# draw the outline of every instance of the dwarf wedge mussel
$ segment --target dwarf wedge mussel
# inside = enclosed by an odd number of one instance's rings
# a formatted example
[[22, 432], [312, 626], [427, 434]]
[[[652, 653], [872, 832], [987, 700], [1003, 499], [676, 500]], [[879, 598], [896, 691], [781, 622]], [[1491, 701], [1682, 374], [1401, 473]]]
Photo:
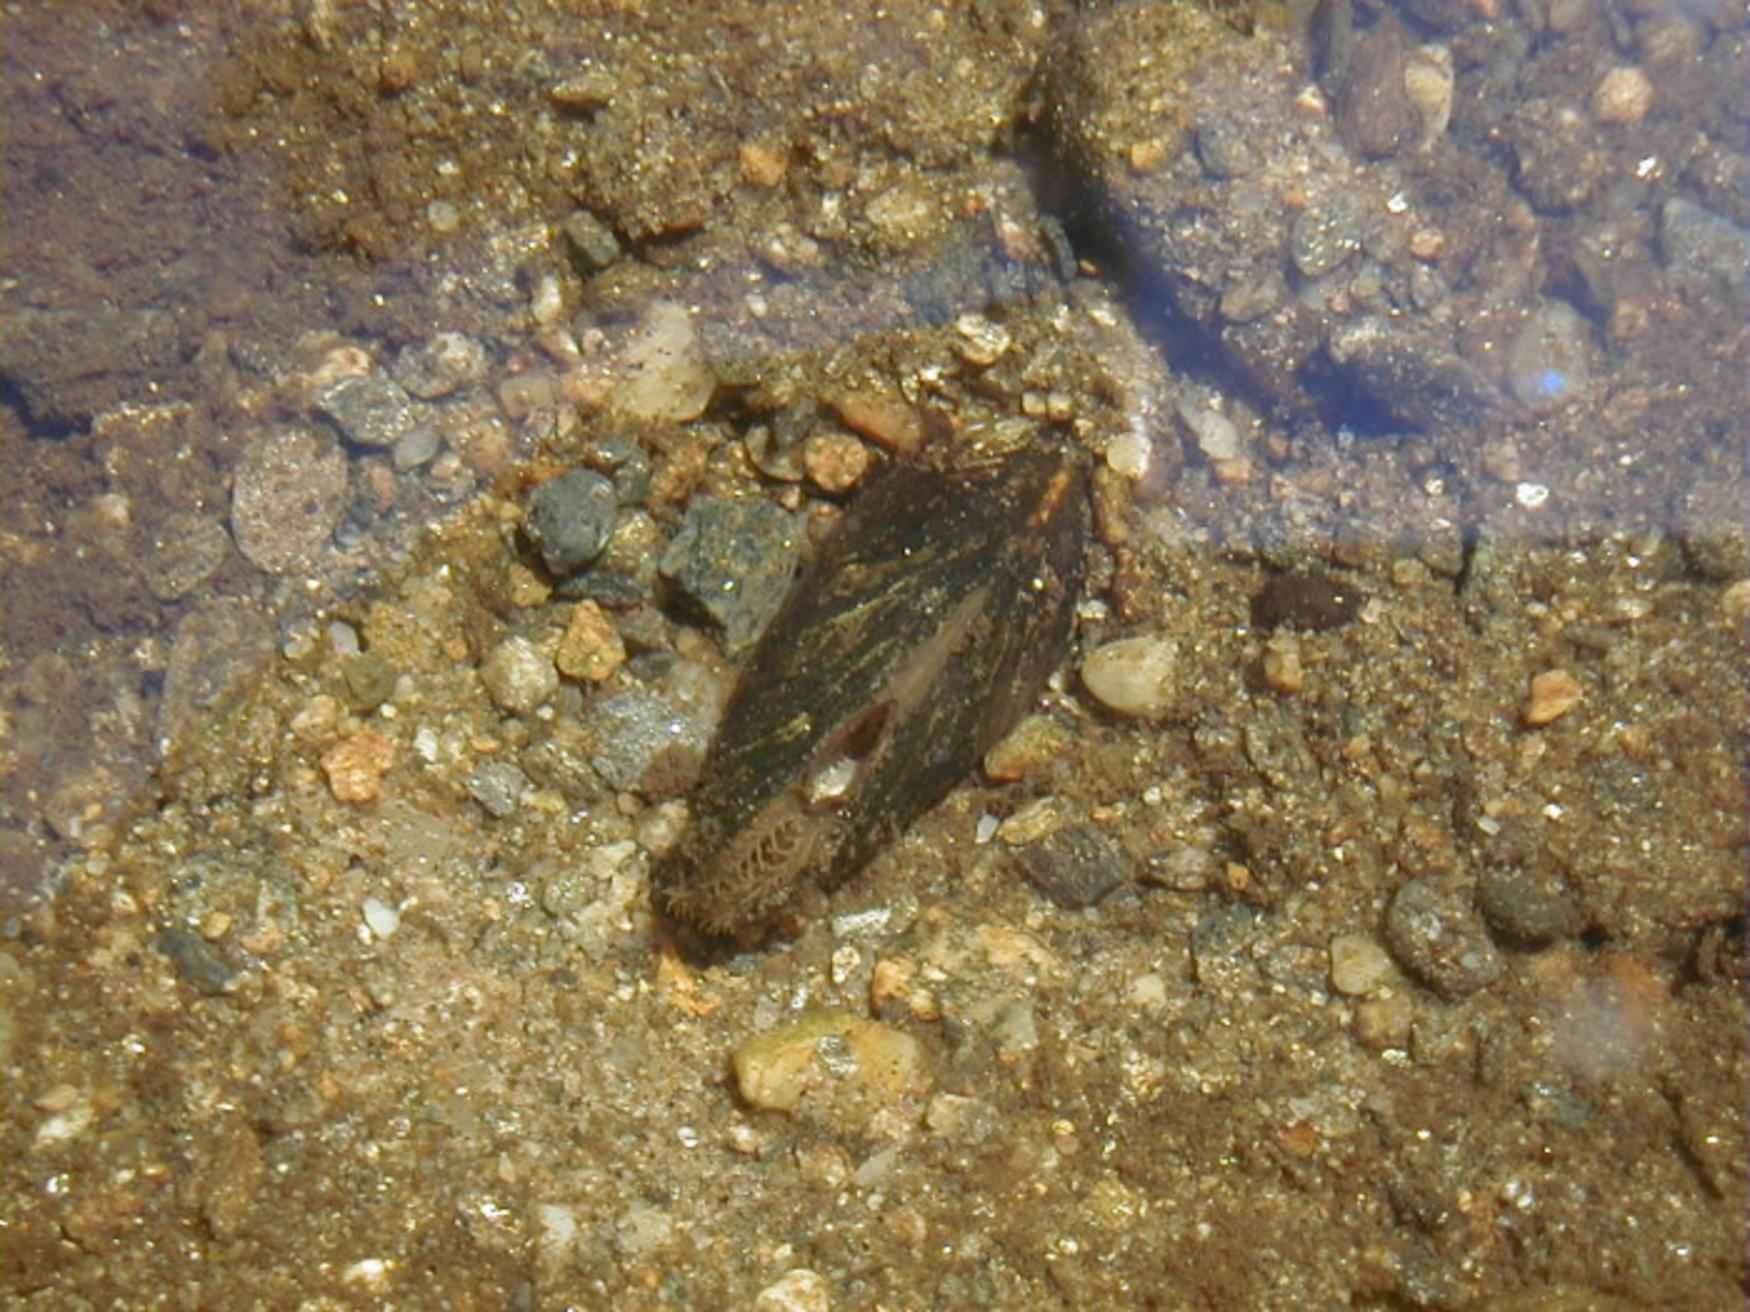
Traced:
[[691, 802], [691, 826], [653, 875], [657, 904], [676, 919], [713, 934], [746, 934], [766, 924], [805, 886], [831, 887], [852, 875], [963, 778], [1028, 709], [1066, 653], [1081, 580], [1089, 511], [1083, 467], [1069, 452], [1029, 446], [950, 469], [898, 462], [874, 478], [823, 543], [759, 642], [728, 704]]

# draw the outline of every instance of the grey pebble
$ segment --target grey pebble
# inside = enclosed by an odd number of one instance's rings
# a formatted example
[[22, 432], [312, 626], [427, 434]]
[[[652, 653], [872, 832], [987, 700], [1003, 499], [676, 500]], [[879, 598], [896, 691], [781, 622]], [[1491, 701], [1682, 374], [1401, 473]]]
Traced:
[[1506, 357], [1508, 388], [1521, 403], [1537, 411], [1549, 409], [1584, 393], [1590, 383], [1589, 334], [1587, 323], [1573, 307], [1562, 301], [1546, 300], [1529, 316], [1508, 347]]
[[1490, 925], [1505, 937], [1531, 947], [1571, 937], [1583, 927], [1580, 903], [1559, 871], [1545, 864], [1529, 865], [1504, 861], [1484, 867], [1478, 878], [1477, 899], [1481, 912]]
[[1750, 291], [1750, 231], [1686, 199], [1674, 198], [1666, 202], [1660, 213], [1659, 247], [1668, 268], [1682, 280], [1708, 285], [1718, 283], [1740, 298]]
[[1242, 124], [1229, 117], [1215, 117], [1199, 123], [1195, 132], [1194, 147], [1198, 160], [1213, 179], [1224, 180], [1246, 176], [1256, 171], [1260, 163], [1256, 149]]
[[652, 468], [649, 456], [637, 441], [623, 436], [610, 436], [596, 443], [587, 457], [589, 463], [610, 478], [622, 506], [640, 506], [647, 499], [652, 479]]
[[144, 565], [144, 574], [148, 589], [160, 601], [176, 600], [195, 590], [218, 569], [231, 550], [231, 539], [220, 522], [212, 516], [186, 512], [172, 515], [154, 535]]
[[185, 982], [207, 994], [217, 995], [225, 993], [239, 972], [212, 945], [195, 933], [178, 926], [170, 926], [161, 931], [154, 940], [154, 946], [170, 960], [180, 976]]
[[1022, 847], [1015, 855], [1023, 874], [1039, 893], [1057, 906], [1073, 909], [1092, 907], [1126, 880], [1125, 857], [1116, 844], [1094, 825], [1076, 824], [1055, 831], [1038, 842]]
[[269, 429], [252, 440], [235, 468], [230, 524], [239, 549], [250, 561], [271, 574], [289, 573], [305, 565], [308, 556], [326, 542], [344, 514], [348, 482], [347, 460], [332, 442], [303, 429]]
[[1295, 222], [1290, 235], [1290, 253], [1294, 264], [1300, 273], [1309, 278], [1319, 277], [1336, 269], [1362, 247], [1363, 229], [1359, 211], [1352, 201], [1340, 195], [1302, 212]]
[[508, 817], [517, 810], [522, 795], [529, 786], [529, 778], [515, 764], [507, 761], [488, 761], [478, 765], [466, 778], [467, 791], [489, 814], [500, 819]]
[[624, 690], [590, 700], [583, 713], [583, 726], [595, 743], [590, 762], [611, 787], [624, 791], [638, 791], [652, 797], [678, 796], [692, 785], [717, 722], [720, 701], [715, 681], [708, 671], [693, 662], [677, 661], [660, 688]]
[[660, 571], [723, 628], [727, 647], [733, 654], [752, 645], [777, 611], [789, 591], [800, 555], [800, 541], [795, 518], [767, 500], [702, 497], [692, 501], [680, 530], [660, 562]]
[[620, 502], [613, 482], [590, 470], [574, 469], [542, 483], [530, 496], [525, 531], [551, 572], [562, 579], [584, 568], [602, 552], [613, 530]]
[[387, 377], [375, 374], [341, 378], [319, 389], [314, 399], [315, 408], [334, 423], [346, 439], [358, 445], [374, 448], [393, 448], [417, 423], [412, 401], [407, 392]]
[[1684, 496], [1677, 509], [1676, 536], [1688, 565], [1709, 580], [1725, 584], [1750, 575], [1750, 527], [1747, 523], [1739, 485], [1731, 480], [1702, 477]]
[[1398, 889], [1385, 917], [1385, 940], [1394, 958], [1405, 971], [1449, 1001], [1460, 999], [1493, 983], [1505, 970], [1503, 959], [1489, 937], [1483, 921], [1472, 907], [1423, 880], [1413, 880]]
[[480, 380], [485, 376], [488, 365], [485, 348], [473, 338], [458, 332], [443, 332], [435, 335], [424, 344], [403, 350], [390, 372], [394, 382], [412, 396], [430, 400], [449, 395], [463, 386]]
[[1257, 966], [1250, 951], [1263, 915], [1256, 908], [1242, 904], [1232, 904], [1215, 909], [1202, 917], [1193, 928], [1191, 939], [1191, 955], [1194, 977], [1199, 983], [1211, 988], [1236, 989], [1255, 985], [1257, 978]]
[[561, 226], [561, 230], [583, 272], [595, 272], [609, 267], [620, 257], [621, 247], [612, 230], [589, 212], [580, 210], [568, 217]]
[[1492, 412], [1499, 405], [1499, 394], [1490, 380], [1455, 351], [1449, 332], [1444, 327], [1422, 322], [1410, 323], [1369, 315], [1341, 324], [1330, 335], [1327, 345], [1329, 356], [1348, 378], [1392, 419], [1414, 428], [1429, 429], [1473, 423]]
[[392, 463], [397, 471], [406, 472], [422, 466], [435, 457], [441, 446], [441, 438], [435, 429], [429, 425], [421, 424], [410, 430], [395, 444], [392, 454]]

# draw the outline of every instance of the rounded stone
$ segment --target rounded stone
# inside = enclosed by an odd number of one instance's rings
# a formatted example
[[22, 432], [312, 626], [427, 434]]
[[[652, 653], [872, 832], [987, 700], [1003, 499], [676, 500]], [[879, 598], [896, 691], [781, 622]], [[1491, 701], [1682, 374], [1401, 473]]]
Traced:
[[1635, 65], [1615, 67], [1606, 72], [1594, 87], [1591, 98], [1592, 114], [1598, 121], [1615, 124], [1632, 124], [1640, 122], [1650, 109], [1653, 98], [1653, 85], [1647, 74]]
[[1389, 956], [1382, 946], [1369, 936], [1361, 934], [1342, 934], [1333, 937], [1330, 944], [1330, 976], [1332, 985], [1338, 992], [1355, 997], [1371, 994], [1390, 982], [1396, 972]]
[[1414, 880], [1400, 888], [1388, 908], [1385, 923], [1385, 940], [1394, 958], [1407, 973], [1449, 1001], [1461, 999], [1495, 982], [1505, 970], [1503, 958], [1490, 939], [1481, 918], [1473, 908], [1426, 881]]
[[574, 469], [542, 483], [530, 494], [525, 531], [551, 573], [562, 578], [577, 572], [595, 560], [607, 543], [618, 516], [618, 498], [612, 481], [590, 470]]
[[1166, 714], [1175, 701], [1177, 648], [1173, 640], [1153, 635], [1141, 635], [1107, 642], [1084, 657], [1081, 674], [1086, 688], [1102, 705], [1121, 714], [1143, 718], [1157, 718]]
[[287, 573], [307, 564], [309, 556], [323, 546], [339, 523], [345, 508], [348, 475], [347, 460], [333, 444], [304, 429], [276, 429], [263, 432], [250, 443], [238, 464], [233, 485], [231, 527], [240, 550], [252, 563], [272, 574]]
[[1486, 867], [1479, 876], [1477, 894], [1479, 907], [1485, 919], [1497, 932], [1521, 944], [1536, 946], [1571, 937], [1583, 927], [1580, 903], [1559, 871], [1546, 867], [1538, 868], [1517, 864], [1499, 864]]
[[559, 675], [552, 661], [525, 637], [512, 636], [499, 644], [488, 657], [481, 670], [482, 680], [494, 702], [506, 711], [522, 714], [532, 711], [553, 696], [559, 688]]
[[145, 580], [154, 597], [162, 601], [176, 600], [194, 591], [222, 565], [231, 548], [231, 541], [219, 520], [207, 515], [185, 512], [172, 515], [153, 536], [144, 565]]

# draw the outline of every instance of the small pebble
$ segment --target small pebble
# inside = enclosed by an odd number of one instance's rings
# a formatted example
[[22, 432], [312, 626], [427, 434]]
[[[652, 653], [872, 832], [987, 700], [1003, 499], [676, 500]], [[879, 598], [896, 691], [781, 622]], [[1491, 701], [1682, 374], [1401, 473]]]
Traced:
[[1385, 937], [1392, 954], [1405, 971], [1449, 1001], [1461, 999], [1495, 982], [1505, 970], [1505, 963], [1489, 937], [1480, 916], [1471, 907], [1423, 880], [1413, 880], [1397, 890], [1385, 918]]
[[507, 638], [495, 648], [481, 667], [481, 678], [494, 702], [503, 710], [518, 714], [531, 712], [554, 695], [559, 689], [559, 676], [553, 662], [526, 638], [519, 635]]
[[1494, 862], [1484, 867], [1478, 878], [1477, 897], [1480, 910], [1490, 925], [1504, 937], [1528, 946], [1539, 946], [1574, 935], [1583, 927], [1582, 908], [1561, 873], [1546, 862], [1527, 864], [1516, 862]]
[[960, 339], [958, 350], [962, 359], [977, 368], [988, 367], [1008, 351], [1012, 343], [1011, 336], [1005, 328], [982, 315], [967, 312], [955, 319], [954, 328]]
[[394, 382], [413, 396], [429, 400], [449, 395], [467, 384], [478, 381], [486, 375], [487, 359], [484, 347], [474, 338], [458, 332], [442, 332], [434, 335], [424, 343], [404, 350], [397, 359], [391, 371]]
[[646, 310], [643, 320], [625, 344], [620, 362], [619, 381], [613, 396], [614, 407], [633, 420], [657, 422], [687, 423], [703, 414], [717, 385], [701, 351], [690, 312], [682, 305], [668, 301], [656, 301]]
[[1403, 1049], [1408, 1043], [1414, 1016], [1413, 1002], [1406, 993], [1396, 992], [1391, 994], [1366, 998], [1356, 1005], [1354, 1015], [1354, 1032], [1358, 1041], [1370, 1050]]
[[863, 442], [846, 433], [828, 430], [814, 432], [805, 441], [803, 448], [803, 464], [809, 478], [824, 491], [830, 494], [841, 494], [856, 486], [864, 477], [871, 463], [871, 454]]
[[1241, 454], [1241, 445], [1238, 431], [1232, 420], [1220, 412], [1208, 407], [1182, 401], [1178, 407], [1178, 415], [1205, 458], [1211, 461], [1232, 460]]
[[422, 424], [411, 430], [396, 443], [392, 453], [392, 462], [396, 471], [405, 473], [426, 464], [436, 456], [441, 446], [441, 439], [435, 428]]
[[1387, 951], [1370, 936], [1361, 934], [1344, 934], [1333, 937], [1330, 944], [1330, 977], [1332, 985], [1337, 991], [1349, 996], [1362, 996], [1375, 992], [1393, 978], [1396, 972]]
[[611, 229], [589, 212], [580, 210], [568, 217], [560, 228], [577, 260], [590, 272], [604, 270], [620, 258], [621, 251], [620, 244]]
[[1546, 301], [1525, 321], [1508, 346], [1506, 358], [1508, 388], [1517, 399], [1536, 413], [1545, 413], [1584, 394], [1591, 381], [1589, 346], [1590, 329], [1585, 319], [1566, 302]]
[[231, 551], [231, 540], [222, 523], [213, 516], [186, 512], [171, 515], [152, 536], [142, 564], [145, 581], [152, 595], [160, 601], [173, 601], [191, 593], [215, 573]]
[[581, 722], [594, 744], [589, 763], [613, 789], [638, 792], [651, 799], [678, 796], [687, 791], [695, 780], [717, 718], [717, 702], [706, 685], [715, 682], [703, 668], [684, 661], [677, 664], [658, 689], [630, 689], [598, 696], [587, 702]]
[[1591, 108], [1594, 118], [1602, 122], [1617, 124], [1636, 124], [1644, 118], [1651, 107], [1654, 89], [1651, 81], [1641, 69], [1633, 65], [1615, 67], [1605, 73], [1592, 90]]
[[807, 1012], [793, 1020], [744, 1041], [733, 1053], [732, 1065], [741, 1098], [757, 1110], [795, 1112], [806, 1097], [832, 1090], [836, 1086], [847, 1087], [857, 1096], [883, 1105], [922, 1091], [930, 1082], [922, 1047], [914, 1037], [890, 1026], [864, 1019], [844, 1010], [826, 1009]]
[[404, 389], [387, 377], [377, 374], [341, 378], [320, 388], [314, 396], [314, 407], [333, 422], [347, 440], [362, 446], [377, 448], [393, 447], [417, 422], [411, 399]]
[[1583, 700], [1584, 688], [1571, 672], [1560, 668], [1540, 673], [1531, 679], [1528, 697], [1522, 709], [1522, 720], [1528, 726], [1539, 727], [1553, 722], [1575, 708]]
[[1106, 707], [1123, 715], [1155, 719], [1166, 714], [1176, 699], [1177, 647], [1173, 640], [1161, 636], [1143, 635], [1107, 642], [1084, 657], [1081, 674], [1088, 691]]
[[812, 1270], [805, 1268], [793, 1268], [772, 1284], [761, 1290], [754, 1300], [754, 1312], [831, 1312], [830, 1290], [824, 1278]]
[[583, 601], [573, 608], [567, 628], [556, 651], [555, 660], [559, 671], [567, 677], [593, 683], [602, 683], [625, 663], [627, 654], [624, 642], [609, 616], [595, 601]]
[[530, 781], [521, 769], [512, 762], [495, 760], [483, 762], [466, 777], [465, 786], [470, 794], [490, 815], [503, 820], [516, 812], [523, 794], [530, 786]]
[[333, 746], [321, 757], [321, 766], [328, 778], [330, 791], [337, 800], [352, 803], [374, 802], [380, 795], [382, 778], [393, 764], [395, 752], [394, 742], [373, 730], [363, 730]]
[[619, 508], [618, 497], [612, 481], [590, 470], [574, 469], [541, 483], [530, 495], [524, 530], [552, 574], [562, 578], [578, 572], [599, 556], [613, 531]]
[[1070, 736], [1067, 730], [1052, 717], [1045, 715], [1032, 715], [1023, 719], [1014, 729], [987, 752], [983, 762], [986, 775], [994, 781], [1011, 782], [1045, 770], [1070, 748]]
[[1125, 855], [1112, 840], [1092, 824], [1077, 824], [1061, 828], [1018, 851], [1016, 858], [1027, 881], [1045, 898], [1063, 909], [1081, 909], [1095, 905], [1123, 883], [1127, 876]]
[[300, 429], [273, 429], [251, 440], [236, 468], [232, 493], [231, 528], [239, 549], [246, 558], [270, 574], [290, 573], [302, 567], [311, 555], [326, 544], [345, 511], [348, 480], [348, 463], [333, 441]]
[[400, 912], [393, 906], [373, 896], [364, 898], [361, 908], [363, 920], [374, 937], [380, 941], [388, 939], [397, 931], [400, 923]]
[[1262, 662], [1265, 681], [1272, 690], [1285, 694], [1299, 693], [1304, 685], [1304, 673], [1298, 640], [1292, 631], [1274, 634], [1266, 645]]
[[752, 645], [781, 605], [790, 588], [802, 547], [796, 518], [764, 498], [727, 499], [705, 496], [692, 499], [679, 531], [660, 560], [660, 571], [723, 628], [727, 645], [733, 653]]

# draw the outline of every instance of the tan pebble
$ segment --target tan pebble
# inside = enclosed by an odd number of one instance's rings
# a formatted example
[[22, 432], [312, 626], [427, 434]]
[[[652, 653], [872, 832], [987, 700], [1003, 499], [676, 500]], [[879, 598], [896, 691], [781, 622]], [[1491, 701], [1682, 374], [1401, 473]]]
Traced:
[[804, 442], [803, 461], [807, 476], [824, 491], [835, 494], [845, 492], [856, 486], [864, 477], [871, 461], [871, 454], [863, 443], [849, 434], [831, 431], [812, 433]]
[[1591, 98], [1591, 108], [1594, 117], [1602, 122], [1617, 124], [1633, 124], [1641, 121], [1651, 107], [1653, 92], [1652, 82], [1640, 68], [1633, 66], [1619, 66], [1608, 71], [1595, 86]]
[[1727, 619], [1734, 622], [1741, 622], [1750, 616], [1750, 579], [1741, 579], [1725, 587], [1721, 593], [1720, 604], [1722, 612]]
[[1418, 149], [1426, 150], [1445, 133], [1450, 121], [1455, 83], [1453, 61], [1449, 48], [1434, 44], [1421, 47], [1409, 54], [1403, 69], [1402, 79], [1405, 92], [1421, 120], [1422, 128]]
[[530, 608], [545, 605], [551, 596], [552, 590], [533, 570], [520, 562], [513, 562], [506, 571], [507, 595], [512, 604], [519, 608]]
[[1263, 671], [1266, 683], [1275, 691], [1286, 694], [1299, 693], [1304, 685], [1304, 673], [1297, 639], [1292, 634], [1284, 633], [1274, 636], [1266, 647], [1263, 658]]
[[1330, 944], [1330, 976], [1333, 987], [1339, 992], [1351, 996], [1362, 996], [1375, 992], [1395, 978], [1396, 971], [1385, 948], [1366, 934], [1341, 934], [1333, 937]]
[[1409, 250], [1414, 257], [1425, 262], [1434, 262], [1439, 260], [1445, 249], [1445, 238], [1443, 233], [1436, 229], [1424, 228], [1417, 231], [1410, 237]]
[[786, 1272], [777, 1281], [761, 1290], [754, 1300], [754, 1312], [831, 1312], [830, 1288], [826, 1280], [815, 1271], [805, 1268], [795, 1268]]
[[922, 444], [925, 434], [923, 421], [916, 411], [906, 403], [869, 392], [846, 393], [831, 399], [829, 403], [842, 422], [854, 431], [888, 449], [903, 454], [915, 452]]
[[604, 682], [626, 662], [627, 654], [623, 641], [612, 621], [596, 602], [582, 601], [572, 610], [568, 626], [555, 654], [555, 662], [560, 672], [568, 677], [594, 683]]
[[386, 93], [395, 94], [406, 90], [416, 82], [419, 76], [419, 60], [412, 50], [404, 47], [393, 47], [383, 57], [379, 66], [379, 88]]
[[1024, 718], [1019, 725], [985, 754], [984, 767], [987, 776], [995, 781], [1012, 782], [1048, 767], [1069, 748], [1069, 732], [1049, 716], [1034, 715]]
[[1408, 996], [1402, 992], [1365, 999], [1355, 1007], [1353, 1026], [1356, 1038], [1366, 1048], [1376, 1051], [1403, 1047], [1407, 1044], [1413, 1019], [1413, 1008]]
[[330, 790], [337, 800], [353, 803], [375, 801], [380, 795], [381, 781], [394, 761], [395, 747], [391, 740], [371, 730], [363, 730], [337, 744], [322, 756], [321, 765], [328, 778]]
[[901, 958], [883, 958], [876, 962], [871, 972], [870, 991], [871, 1006], [878, 1012], [886, 1012], [893, 1006], [902, 1006], [916, 1019], [930, 1021], [940, 1017], [940, 1004], [932, 991], [918, 984], [918, 967], [911, 961]]
[[1530, 683], [1529, 695], [1522, 711], [1522, 718], [1527, 725], [1540, 726], [1548, 724], [1564, 715], [1578, 705], [1583, 696], [1583, 687], [1571, 673], [1563, 668], [1543, 672], [1533, 677]]
[[1163, 716], [1173, 705], [1177, 696], [1176, 664], [1177, 644], [1170, 638], [1142, 635], [1107, 642], [1085, 656], [1081, 672], [1083, 682], [1093, 696], [1109, 709], [1127, 715], [1148, 718]]
[[1165, 160], [1167, 153], [1165, 144], [1156, 138], [1134, 143], [1128, 151], [1130, 168], [1139, 173], [1150, 172], [1159, 167]]
[[33, 1099], [34, 1106], [41, 1111], [53, 1113], [64, 1112], [76, 1104], [82, 1096], [80, 1091], [74, 1084], [63, 1082], [44, 1091]]
[[742, 178], [752, 185], [769, 188], [777, 186], [783, 179], [787, 170], [787, 161], [782, 151], [768, 144], [759, 142], [744, 142], [738, 149], [738, 160]]
[[1040, 841], [1064, 826], [1069, 818], [1055, 798], [1040, 798], [1024, 805], [1000, 824], [996, 835], [999, 840], [1010, 845], [1024, 845]]
[[839, 1083], [888, 1101], [920, 1092], [929, 1084], [923, 1049], [915, 1038], [890, 1026], [865, 1020], [839, 1008], [812, 1011], [743, 1042], [733, 1054], [732, 1065], [740, 1094], [749, 1105], [761, 1110], [794, 1111], [809, 1093]]
[[1516, 482], [1522, 477], [1523, 465], [1518, 445], [1511, 438], [1497, 438], [1485, 442], [1482, 452], [1482, 467], [1492, 477], [1503, 482]]
[[312, 698], [294, 714], [291, 723], [292, 732], [302, 740], [313, 743], [325, 739], [334, 732], [340, 716], [340, 702], [329, 694], [321, 694]]
[[207, 914], [200, 923], [199, 930], [200, 936], [209, 941], [217, 941], [223, 938], [229, 930], [234, 920], [227, 912], [214, 911]]
[[967, 363], [979, 368], [988, 367], [1008, 351], [1012, 343], [1011, 335], [1003, 326], [980, 314], [968, 313], [959, 316], [955, 322], [955, 329], [961, 340], [958, 347], [959, 354]]
[[1213, 460], [1210, 465], [1211, 471], [1218, 482], [1232, 486], [1242, 485], [1250, 482], [1253, 476], [1253, 465], [1249, 458], [1242, 456]]

